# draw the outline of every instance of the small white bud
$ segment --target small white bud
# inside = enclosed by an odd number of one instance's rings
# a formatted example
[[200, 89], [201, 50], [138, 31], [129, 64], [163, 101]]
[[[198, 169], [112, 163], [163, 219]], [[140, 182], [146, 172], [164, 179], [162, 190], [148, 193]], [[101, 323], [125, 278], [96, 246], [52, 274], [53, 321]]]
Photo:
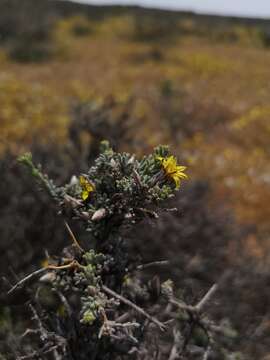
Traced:
[[49, 272], [40, 277], [39, 281], [43, 283], [51, 283], [55, 280], [56, 276], [55, 272]]
[[135, 160], [135, 156], [134, 155], [129, 159], [128, 164], [133, 164]]
[[70, 180], [70, 186], [74, 186], [78, 184], [78, 180], [77, 176], [73, 175]]
[[64, 201], [66, 206], [70, 206], [72, 208], [76, 208], [82, 205], [82, 202], [81, 201], [74, 198], [66, 194], [64, 197]]
[[111, 166], [115, 168], [117, 164], [116, 163], [114, 159], [112, 158], [110, 161]]
[[95, 212], [92, 217], [91, 220], [94, 221], [99, 221], [104, 218], [106, 217], [106, 209], [102, 208], [100, 209], [99, 209], [96, 211]]

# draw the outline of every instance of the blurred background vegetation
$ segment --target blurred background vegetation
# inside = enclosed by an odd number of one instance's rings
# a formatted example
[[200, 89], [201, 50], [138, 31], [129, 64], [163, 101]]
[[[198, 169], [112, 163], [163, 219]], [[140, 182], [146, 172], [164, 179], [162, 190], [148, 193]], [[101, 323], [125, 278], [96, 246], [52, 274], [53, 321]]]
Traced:
[[[0, 5], [0, 172], [1, 176], [0, 199], [0, 272], [8, 278], [21, 275], [40, 266], [45, 257], [43, 247], [51, 253], [57, 252], [68, 240], [63, 221], [55, 216], [55, 209], [46, 196], [35, 189], [32, 180], [21, 171], [16, 162], [16, 156], [27, 150], [33, 151], [34, 157], [59, 184], [69, 179], [71, 175], [85, 170], [97, 154], [99, 141], [106, 138], [119, 150], [126, 150], [141, 155], [160, 143], [168, 144], [188, 168], [190, 179], [176, 201], [180, 209], [179, 215], [167, 214], [151, 232], [138, 229], [131, 246], [135, 252], [142, 251], [146, 258], [168, 257], [173, 265], [163, 277], [170, 276], [200, 295], [214, 281], [222, 280], [223, 285], [218, 299], [228, 319], [238, 331], [238, 336], [231, 346], [244, 352], [247, 358], [265, 358], [270, 351], [267, 341], [270, 333], [269, 293], [270, 287], [269, 263], [270, 233], [270, 165], [269, 161], [270, 117], [269, 95], [270, 91], [270, 21], [197, 15], [188, 13], [115, 6], [98, 7], [53, 0], [1, 0]], [[1, 307], [0, 339], [3, 350], [7, 343], [7, 327], [19, 327], [12, 314], [21, 311], [17, 304], [13, 309], [5, 304]]]

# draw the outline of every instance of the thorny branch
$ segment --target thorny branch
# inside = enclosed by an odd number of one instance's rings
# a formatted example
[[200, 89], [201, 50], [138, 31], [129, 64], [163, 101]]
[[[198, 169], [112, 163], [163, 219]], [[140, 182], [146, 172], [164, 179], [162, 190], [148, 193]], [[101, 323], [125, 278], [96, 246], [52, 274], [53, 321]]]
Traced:
[[[203, 356], [203, 360], [207, 360], [211, 350], [211, 344], [212, 338], [209, 331], [216, 331], [218, 328], [213, 327], [210, 321], [202, 317], [202, 313], [203, 309], [206, 304], [212, 297], [218, 289], [218, 285], [214, 284], [207, 292], [201, 300], [194, 306], [185, 304], [184, 302], [171, 298], [169, 299], [169, 303], [173, 304], [182, 310], [186, 311], [190, 318], [190, 324], [189, 335], [185, 339], [184, 343], [182, 347], [182, 351], [186, 351], [185, 350], [192, 335], [194, 326], [197, 325], [204, 331], [208, 339], [208, 344], [205, 352]], [[174, 336], [175, 341], [173, 346], [171, 350], [171, 354], [169, 360], [177, 359], [178, 354], [177, 350], [179, 346], [177, 342], [178, 337]]]
[[80, 245], [71, 229], [67, 222], [65, 220], [65, 225], [73, 241], [74, 245], [78, 248], [80, 252], [84, 253], [85, 252], [81, 246]]
[[131, 307], [136, 311], [144, 316], [159, 327], [160, 330], [163, 331], [165, 330], [166, 326], [154, 317], [149, 314], [144, 310], [121, 295], [118, 294], [112, 290], [107, 287], [108, 286], [103, 285], [102, 288], [106, 293], [118, 299], [123, 303]]
[[[40, 280], [41, 285], [36, 292], [37, 311], [31, 304], [30, 306], [37, 329], [27, 329], [22, 338], [31, 334], [39, 336], [38, 351], [35, 346], [28, 355], [23, 351], [21, 360], [32, 359], [41, 359], [52, 351], [55, 360], [66, 358], [87, 359], [121, 359], [123, 354], [137, 353], [141, 359], [164, 360], [163, 354], [169, 360], [175, 360], [192, 353], [191, 344], [196, 329], [200, 328], [206, 336], [206, 343], [199, 347], [202, 360], [207, 360], [212, 349], [212, 333], [222, 333], [222, 329], [215, 325], [203, 315], [205, 307], [218, 289], [215, 283], [196, 305], [189, 305], [174, 296], [172, 282], [146, 281], [139, 271], [154, 266], [165, 266], [169, 263], [164, 260], [152, 262], [140, 265], [131, 263], [121, 228], [137, 224], [144, 219], [157, 218], [161, 202], [171, 197], [179, 186], [180, 181], [187, 176], [182, 171], [185, 167], [178, 165], [175, 157], [170, 154], [167, 147], [159, 147], [151, 154], [138, 161], [128, 153], [115, 153], [108, 143], [102, 142], [102, 153], [83, 177], [84, 181], [72, 186], [57, 187], [32, 162], [32, 158], [29, 154], [21, 159], [40, 183], [44, 185], [58, 204], [63, 215], [67, 213], [74, 219], [82, 219], [86, 231], [94, 241], [91, 250], [85, 252], [66, 221], [65, 225], [74, 245], [79, 251], [58, 260], [30, 274], [18, 282], [9, 290], [8, 295], [24, 286], [37, 276], [46, 273]], [[49, 284], [49, 293], [55, 295], [54, 311], [47, 312], [37, 295]], [[127, 286], [127, 297], [123, 296], [120, 290], [124, 284], [124, 278], [129, 269], [134, 271], [135, 287]], [[173, 345], [166, 346], [172, 329], [173, 331]], [[165, 350], [159, 345], [166, 341]], [[126, 305], [119, 309], [119, 303]], [[165, 336], [161, 336], [161, 332], [166, 331]], [[166, 209], [166, 211], [175, 211], [175, 209]], [[145, 310], [151, 308], [150, 313]], [[184, 316], [180, 318], [180, 311]]]
[[143, 270], [150, 267], [157, 266], [164, 266], [169, 265], [169, 261], [165, 260], [160, 260], [162, 261], [156, 261], [145, 264], [138, 265], [136, 269], [137, 270]]
[[28, 283], [35, 277], [47, 271], [47, 268], [42, 268], [33, 272], [22, 279], [15, 284], [7, 293], [9, 295], [11, 294], [20, 288], [24, 286]]
[[60, 360], [62, 357], [58, 351], [59, 349], [63, 355], [64, 354], [67, 346], [66, 341], [63, 337], [56, 334], [48, 331], [44, 326], [36, 310], [32, 304], [29, 305], [31, 311], [33, 315], [32, 319], [37, 323], [37, 329], [27, 329], [21, 337], [22, 338], [32, 334], [38, 334], [44, 345], [43, 345], [41, 349], [33, 351], [29, 354], [19, 357], [19, 360], [36, 359], [42, 359], [46, 355], [50, 353], [54, 353], [54, 358]]
[[216, 292], [218, 288], [218, 285], [216, 284], [214, 284], [205, 295], [201, 300], [195, 307], [199, 313], [200, 312], [201, 312], [206, 303], [207, 303]]

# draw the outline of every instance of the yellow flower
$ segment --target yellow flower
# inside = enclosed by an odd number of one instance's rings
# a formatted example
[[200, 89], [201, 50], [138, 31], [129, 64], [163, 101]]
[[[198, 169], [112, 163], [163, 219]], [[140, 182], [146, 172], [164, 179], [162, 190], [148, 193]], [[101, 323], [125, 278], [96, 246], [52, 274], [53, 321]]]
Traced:
[[161, 163], [164, 171], [167, 177], [172, 178], [175, 183], [177, 189], [179, 188], [180, 184], [180, 180], [188, 178], [186, 174], [184, 172], [186, 168], [185, 166], [181, 166], [177, 164], [177, 159], [173, 156], [172, 155], [168, 157], [163, 158], [165, 157], [158, 156], [157, 158]]
[[80, 184], [82, 189], [81, 196], [84, 201], [88, 199], [90, 195], [90, 193], [94, 191], [95, 189], [94, 185], [87, 180], [84, 176], [80, 176], [79, 178]]

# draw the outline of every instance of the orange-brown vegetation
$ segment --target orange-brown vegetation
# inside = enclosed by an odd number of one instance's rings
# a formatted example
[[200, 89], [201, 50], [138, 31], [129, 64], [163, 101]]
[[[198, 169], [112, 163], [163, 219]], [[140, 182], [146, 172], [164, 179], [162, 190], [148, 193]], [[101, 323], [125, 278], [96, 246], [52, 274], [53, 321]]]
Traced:
[[269, 190], [269, 99], [269, 74], [270, 52], [257, 41], [253, 41], [256, 31], [240, 25], [229, 29], [239, 35], [235, 41], [216, 40], [187, 30], [197, 26], [190, 20], [179, 20], [177, 24], [186, 30], [173, 36], [171, 41], [162, 38], [163, 29], [142, 23], [135, 17], [130, 15], [111, 16], [102, 21], [94, 21], [83, 16], [76, 15], [58, 21], [51, 32], [56, 54], [46, 62], [19, 63], [2, 55], [0, 68], [1, 84], [0, 100], [1, 132], [2, 145], [18, 150], [21, 145], [24, 149], [33, 141], [63, 141], [68, 120], [71, 104], [80, 101], [94, 100], [100, 103], [111, 96], [120, 104], [127, 103], [132, 98], [130, 116], [133, 120], [132, 135], [138, 144], [134, 150], [139, 152], [161, 143], [169, 143], [178, 148], [189, 165], [191, 177], [210, 179], [218, 195], [231, 201], [239, 219], [256, 224], [264, 240], [264, 245], [268, 244]]

